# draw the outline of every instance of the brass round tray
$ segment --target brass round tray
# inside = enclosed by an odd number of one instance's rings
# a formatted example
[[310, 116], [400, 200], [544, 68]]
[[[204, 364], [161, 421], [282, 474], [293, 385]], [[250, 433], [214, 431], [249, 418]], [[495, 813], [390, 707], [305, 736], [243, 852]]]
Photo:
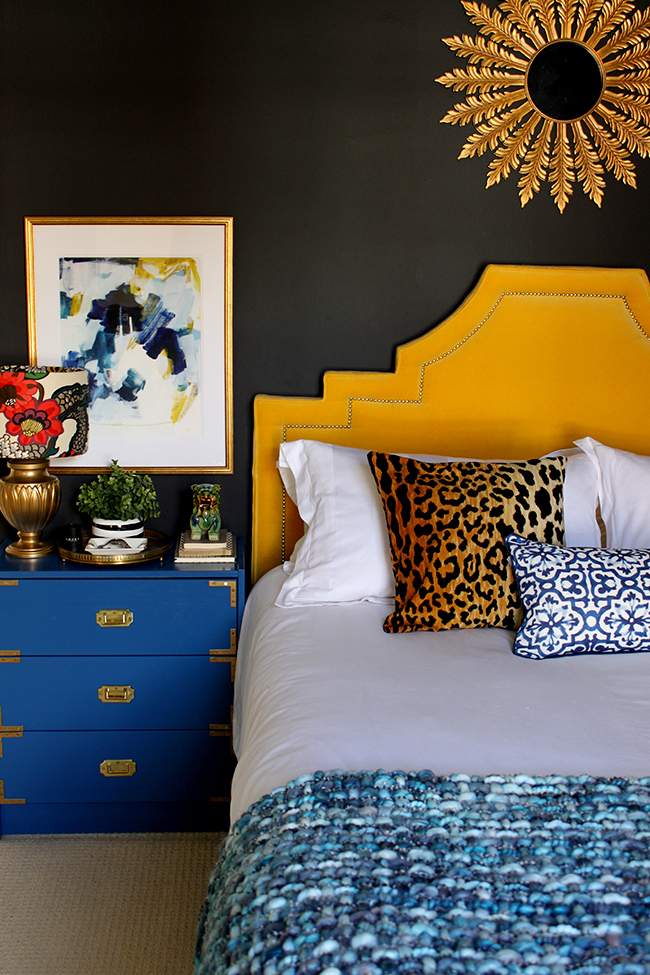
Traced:
[[[144, 534], [147, 539], [147, 547], [139, 552], [124, 550], [117, 552], [101, 554], [90, 553], [85, 551], [81, 552], [73, 552], [58, 545], [58, 553], [62, 559], [80, 563], [100, 565], [112, 565], [129, 564], [149, 561], [162, 558], [171, 548], [172, 541], [170, 537], [162, 533], [153, 530], [145, 529]], [[84, 530], [83, 537], [84, 547], [90, 538], [90, 532]]]

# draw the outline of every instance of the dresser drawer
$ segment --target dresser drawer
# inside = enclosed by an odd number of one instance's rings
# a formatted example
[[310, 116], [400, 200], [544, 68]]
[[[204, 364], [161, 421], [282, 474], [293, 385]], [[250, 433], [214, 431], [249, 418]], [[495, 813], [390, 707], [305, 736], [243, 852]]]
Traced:
[[212, 662], [206, 654], [200, 656], [167, 655], [158, 658], [125, 656], [33, 657], [23, 656], [18, 664], [0, 665], [0, 726], [5, 727], [20, 726], [26, 731], [60, 730], [179, 729], [209, 729], [210, 725], [229, 723], [234, 670], [230, 659]]
[[[188, 731], [32, 732], [26, 731], [21, 739], [4, 740], [1, 764], [5, 801], [25, 800], [26, 803], [196, 802], [229, 795], [231, 778], [234, 765], [229, 737], [211, 737], [209, 731]], [[102, 774], [101, 763], [110, 762], [105, 768], [110, 773], [123, 771], [118, 761], [132, 761], [134, 770], [130, 775]]]
[[149, 803], [145, 802], [71, 803], [48, 803], [8, 804], [2, 806], [3, 832], [17, 834], [49, 833], [146, 832], [190, 831], [195, 832], [229, 830], [229, 800], [225, 797], [221, 801]]
[[123, 654], [132, 655], [191, 654], [208, 653], [210, 649], [228, 649], [238, 626], [237, 592], [238, 580], [199, 578], [180, 574], [174, 578], [152, 578], [130, 577], [126, 574], [123, 578], [20, 578], [13, 584], [0, 585], [0, 651], [32, 655]]

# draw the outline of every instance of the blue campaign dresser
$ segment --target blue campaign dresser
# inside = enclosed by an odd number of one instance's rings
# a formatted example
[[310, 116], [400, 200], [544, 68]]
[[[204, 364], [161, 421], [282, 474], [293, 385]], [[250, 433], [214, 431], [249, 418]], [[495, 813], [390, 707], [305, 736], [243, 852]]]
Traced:
[[38, 833], [213, 830], [227, 828], [230, 782], [235, 762], [232, 752], [232, 700], [237, 644], [245, 597], [243, 547], [239, 540], [237, 561], [223, 570], [213, 564], [176, 565], [170, 553], [163, 561], [103, 567], [62, 561], [56, 554], [32, 561], [8, 557], [0, 545], [0, 826], [3, 833]]

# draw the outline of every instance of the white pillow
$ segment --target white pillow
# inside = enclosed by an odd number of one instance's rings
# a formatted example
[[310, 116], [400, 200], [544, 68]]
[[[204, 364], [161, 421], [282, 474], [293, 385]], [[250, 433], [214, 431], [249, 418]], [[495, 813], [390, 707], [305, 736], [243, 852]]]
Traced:
[[[299, 440], [281, 444], [278, 466], [286, 491], [297, 506], [306, 529], [285, 566], [287, 576], [276, 601], [279, 606], [361, 601], [388, 602], [394, 597], [394, 580], [384, 513], [367, 459], [367, 450], [343, 447], [315, 441]], [[565, 480], [565, 534], [569, 545], [600, 546], [600, 534], [595, 515], [597, 493], [595, 469], [584, 454], [570, 449]], [[404, 454], [428, 462], [452, 462], [461, 459], [447, 456]]]
[[601, 511], [607, 534], [607, 546], [611, 548], [650, 548], [650, 457], [635, 454], [606, 446], [588, 437], [574, 442], [590, 457], [597, 473]]
[[564, 486], [564, 500], [565, 543], [566, 547], [602, 547], [601, 531], [596, 516], [598, 501], [598, 484], [596, 472], [589, 456], [580, 449], [570, 448], [553, 452], [544, 456], [567, 456], [567, 462]]

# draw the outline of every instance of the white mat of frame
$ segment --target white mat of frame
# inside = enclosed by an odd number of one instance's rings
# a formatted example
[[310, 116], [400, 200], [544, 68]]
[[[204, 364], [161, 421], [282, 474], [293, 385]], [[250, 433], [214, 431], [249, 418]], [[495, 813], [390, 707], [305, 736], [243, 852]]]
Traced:
[[154, 834], [95, 834], [6, 836], [0, 839], [0, 975], [191, 975], [198, 916], [224, 833], [158, 833]]

